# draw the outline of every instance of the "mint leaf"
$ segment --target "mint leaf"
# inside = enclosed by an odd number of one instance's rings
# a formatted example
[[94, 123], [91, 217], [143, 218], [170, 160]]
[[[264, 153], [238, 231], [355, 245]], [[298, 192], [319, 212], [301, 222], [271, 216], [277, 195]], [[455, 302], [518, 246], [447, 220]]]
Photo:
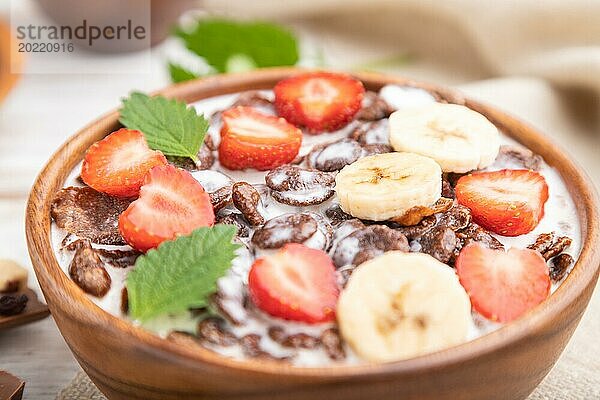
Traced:
[[205, 227], [197, 229], [188, 236], [183, 236], [171, 241], [164, 242], [156, 249], [151, 250], [137, 259], [134, 269], [129, 273], [126, 284], [128, 292], [129, 310], [132, 317], [143, 322], [162, 314], [182, 312], [192, 307], [203, 307], [207, 305], [208, 297], [217, 290], [216, 281], [228, 271], [235, 256], [235, 251], [240, 245], [232, 243], [237, 228], [230, 225], [216, 225], [209, 228]]
[[141, 131], [144, 135], [150, 148], [162, 151], [165, 155], [187, 157], [197, 161], [197, 156], [208, 128], [209, 124], [203, 115], [198, 115], [193, 107], [188, 107], [185, 102], [165, 98], [161, 96], [151, 97], [139, 92], [133, 92], [129, 98], [123, 100], [123, 106], [120, 112], [120, 121], [125, 127]]
[[172, 82], [177, 83], [198, 78], [199, 75], [185, 68], [180, 65], [170, 62], [168, 65], [169, 71], [171, 78]]
[[291, 32], [278, 25], [259, 22], [237, 22], [220, 19], [204, 19], [197, 22], [193, 28], [189, 30], [178, 29], [175, 34], [183, 40], [187, 48], [204, 59], [207, 63], [219, 72], [229, 72], [227, 68], [232, 56], [245, 56], [252, 61], [257, 68], [294, 65], [298, 62], [299, 58], [297, 40]]
[[226, 65], [226, 72], [244, 72], [252, 70], [257, 68], [256, 64], [254, 63], [253, 59], [246, 55], [242, 54], [234, 54], [228, 58]]

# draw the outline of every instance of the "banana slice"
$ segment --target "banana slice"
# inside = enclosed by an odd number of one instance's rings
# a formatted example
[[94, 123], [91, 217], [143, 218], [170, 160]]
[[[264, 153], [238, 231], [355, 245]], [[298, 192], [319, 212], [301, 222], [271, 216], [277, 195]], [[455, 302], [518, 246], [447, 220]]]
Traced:
[[471, 320], [471, 306], [468, 295], [460, 284], [452, 268], [423, 253], [405, 253], [398, 251], [391, 251], [362, 264], [353, 272], [346, 287], [342, 292], [339, 299], [336, 313], [342, 336], [361, 358], [371, 361], [388, 361], [404, 359], [443, 349], [466, 341]]
[[498, 130], [486, 117], [464, 106], [452, 104], [434, 103], [423, 107], [398, 110], [389, 117], [390, 141], [393, 148], [398, 151], [414, 152], [434, 159], [442, 168], [443, 172], [451, 172], [464, 173], [472, 170], [484, 168], [493, 163], [499, 151], [500, 141]]
[[441, 168], [434, 160], [417, 154], [407, 153], [386, 153], [365, 157], [343, 168], [336, 177], [336, 183], [335, 190], [342, 209], [353, 216], [358, 218], [377, 221], [382, 221], [403, 215], [412, 208], [418, 206], [427, 207], [435, 203], [441, 196]]

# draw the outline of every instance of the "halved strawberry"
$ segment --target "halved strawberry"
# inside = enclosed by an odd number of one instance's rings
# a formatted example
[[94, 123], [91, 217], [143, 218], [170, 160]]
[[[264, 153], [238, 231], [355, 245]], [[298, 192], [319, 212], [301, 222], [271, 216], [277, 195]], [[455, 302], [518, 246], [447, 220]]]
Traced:
[[155, 166], [167, 164], [165, 156], [159, 151], [154, 151], [149, 148], [143, 134], [139, 131], [122, 128], [110, 134], [106, 137], [92, 145], [87, 151], [82, 166], [81, 177], [84, 182], [95, 190], [119, 197], [134, 197], [138, 195], [141, 186], [148, 171]]
[[326, 253], [320, 250], [312, 249], [301, 244], [287, 244], [276, 253], [255, 261], [250, 271], [248, 284], [251, 298], [260, 309], [273, 316], [285, 319], [313, 323], [335, 320], [335, 309], [339, 293], [335, 271], [332, 261]]
[[250, 168], [261, 170], [268, 170], [291, 162], [297, 156], [302, 140], [302, 132], [282, 118], [262, 113], [251, 107], [239, 106], [222, 112], [223, 125], [221, 131], [221, 141], [219, 147], [219, 159], [221, 164], [227, 168], [235, 170]]
[[310, 72], [291, 77], [278, 82], [274, 88], [275, 98], [275, 106], [279, 114], [293, 124], [306, 127], [312, 133], [319, 133], [325, 131], [333, 131], [341, 128], [351, 121], [360, 108], [365, 91], [362, 82], [346, 74], [326, 72]]
[[549, 276], [548, 266], [542, 256], [534, 250], [512, 248], [507, 251], [489, 249], [477, 243], [472, 243], [462, 249], [456, 261], [456, 269], [460, 282], [470, 296], [473, 308], [486, 318], [500, 322], [508, 322], [517, 318], [543, 301], [549, 295], [551, 284]]
[[532, 231], [543, 217], [545, 203], [548, 199], [548, 187], [543, 176], [536, 172], [528, 170], [517, 170], [506, 169], [498, 171], [475, 173], [461, 177], [455, 187], [456, 197], [459, 203], [469, 208], [476, 223], [495, 233], [506, 236], [518, 236]]
[[190, 234], [194, 229], [205, 226], [210, 226], [214, 224], [215, 216], [209, 196], [200, 184], [192, 176], [189, 172], [170, 165], [153, 167], [147, 175], [141, 188], [139, 198], [133, 202], [129, 206], [119, 217], [119, 229], [124, 239], [134, 248], [141, 251], [146, 251], [157, 246], [164, 241], [173, 239], [178, 236]]

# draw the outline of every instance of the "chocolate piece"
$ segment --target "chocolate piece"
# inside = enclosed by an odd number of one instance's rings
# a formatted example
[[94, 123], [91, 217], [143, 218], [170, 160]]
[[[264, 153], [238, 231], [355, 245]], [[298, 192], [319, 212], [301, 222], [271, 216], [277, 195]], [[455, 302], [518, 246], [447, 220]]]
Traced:
[[129, 205], [131, 200], [116, 198], [96, 191], [89, 187], [69, 187], [58, 191], [51, 205], [51, 215], [58, 227], [63, 228], [68, 232], [96, 243], [110, 245], [122, 245], [126, 244], [118, 230], [118, 217]]
[[259, 192], [251, 185], [245, 182], [236, 182], [232, 188], [232, 200], [234, 205], [244, 216], [251, 226], [257, 226], [264, 223], [264, 218], [258, 210], [261, 199]]
[[393, 148], [389, 145], [385, 144], [366, 144], [368, 145], [363, 145], [363, 150], [362, 157], [365, 157], [378, 154], [381, 154], [393, 152]]
[[283, 328], [273, 326], [269, 328], [268, 333], [270, 338], [274, 341], [278, 343], [280, 343], [284, 340], [285, 340], [286, 336], [285, 332]]
[[441, 193], [443, 198], [444, 197], [453, 199], [455, 198], [455, 194], [454, 189], [450, 183], [447, 179], [448, 178], [443, 177], [442, 180], [442, 189]]
[[457, 239], [454, 231], [448, 227], [440, 226], [436, 226], [423, 234], [420, 240], [421, 247], [421, 251], [432, 256], [443, 263], [448, 263], [454, 255], [454, 251], [457, 245]]
[[541, 254], [548, 250], [551, 247], [555, 240], [555, 232], [550, 232], [548, 233], [542, 233], [537, 237], [535, 242], [531, 245], [527, 246], [527, 248], [538, 251]]
[[337, 361], [345, 359], [346, 355], [341, 337], [337, 328], [329, 328], [321, 333], [320, 340], [326, 352], [330, 359]]
[[231, 333], [224, 330], [222, 321], [217, 318], [211, 317], [203, 320], [198, 323], [198, 337], [207, 342], [215, 345], [226, 346], [230, 346], [237, 343], [237, 338]]
[[[331, 246], [333, 242], [335, 231], [333, 227], [327, 220], [323, 215], [310, 212], [305, 213], [309, 215], [316, 220], [318, 225], [318, 229], [324, 239], [321, 249], [327, 251]], [[311, 241], [311, 247], [316, 248], [316, 243]]]
[[507, 163], [516, 164], [516, 166], [523, 167], [530, 170], [537, 171], [540, 169], [543, 161], [542, 157], [534, 153], [530, 150], [524, 147], [515, 145], [501, 145], [496, 161], [497, 163]]
[[0, 371], [0, 399], [7, 400], [21, 400], [24, 392], [25, 382], [19, 378], [5, 371]]
[[227, 224], [235, 226], [237, 230], [237, 237], [248, 237], [250, 232], [250, 228], [249, 228], [248, 223], [244, 218], [242, 214], [238, 213], [230, 213], [223, 216], [218, 217], [216, 223], [221, 224]]
[[121, 292], [121, 305], [120, 309], [123, 314], [128, 314], [129, 308], [128, 295], [128, 291], [126, 287], [124, 287]]
[[256, 334], [249, 334], [244, 336], [240, 339], [240, 343], [243, 351], [246, 356], [251, 357], [256, 357], [265, 353], [260, 347], [260, 343], [261, 337]]
[[545, 251], [542, 255], [544, 259], [548, 260], [562, 253], [565, 249], [569, 247], [572, 241], [569, 237], [561, 236], [563, 237], [558, 237], [549, 249]]
[[244, 354], [248, 357], [268, 360], [275, 361], [284, 361], [289, 359], [286, 357], [276, 357], [265, 351], [260, 347], [260, 343], [261, 337], [256, 334], [249, 334], [244, 336], [240, 339], [240, 343], [242, 347]]
[[[219, 315], [225, 319], [233, 325], [238, 326], [242, 325], [244, 322], [243, 317], [238, 319], [236, 312], [230, 312], [231, 305], [238, 307], [236, 303], [237, 299], [229, 297], [229, 299], [220, 289], [210, 297], [209, 300], [210, 308], [216, 311]], [[244, 306], [243, 304], [239, 304], [239, 308]], [[242, 299], [242, 303], [245, 301]], [[233, 301], [234, 303], [230, 303]], [[228, 301], [230, 304], [228, 305]]]
[[94, 249], [101, 257], [102, 260], [108, 264], [116, 268], [125, 268], [130, 267], [134, 265], [137, 259], [142, 253], [135, 250], [120, 250], [116, 249], [112, 250], [98, 248], [100, 249]]
[[376, 93], [371, 91], [367, 91], [364, 96], [362, 108], [358, 111], [355, 117], [357, 120], [374, 121], [389, 117], [390, 114], [394, 111], [392, 107], [381, 97]]
[[26, 307], [28, 301], [28, 297], [24, 294], [7, 294], [3, 295], [0, 295], [0, 316], [10, 316], [17, 315], [22, 313]]
[[[47, 306], [38, 300], [37, 295], [34, 291], [28, 288], [25, 288], [17, 293], [7, 294], [10, 296], [15, 296], [16, 300], [21, 302], [25, 299], [17, 299], [22, 295], [26, 296], [28, 300], [25, 309], [17, 314], [11, 315], [0, 316], [0, 331], [25, 324], [45, 318], [50, 314]], [[0, 298], [3, 296], [1, 293]]]
[[297, 155], [290, 163], [290, 164], [297, 165], [301, 164], [304, 161], [306, 156], [304, 155]]
[[373, 122], [365, 123], [360, 124], [349, 136], [349, 138], [358, 141], [361, 145], [380, 144], [389, 145], [389, 121], [386, 119]]
[[[232, 108], [240, 106], [244, 106], [257, 108], [261, 111], [269, 113], [275, 114], [275, 110], [272, 101], [267, 98], [261, 94], [257, 91], [249, 91], [245, 92], [242, 92], [234, 102], [228, 108]], [[220, 110], [213, 113], [210, 117], [210, 124], [213, 126], [219, 126], [221, 122], [221, 117], [224, 110]]]
[[401, 232], [382, 225], [372, 225], [356, 230], [345, 237], [338, 242], [332, 257], [334, 264], [339, 268], [350, 264], [355, 265], [359, 265], [385, 252], [393, 250], [398, 250], [407, 252], [410, 250], [407, 239]]
[[457, 252], [463, 247], [473, 242], [477, 242], [488, 248], [493, 249], [504, 249], [503, 244], [494, 237], [486, 230], [480, 226], [474, 223], [470, 223], [465, 229], [456, 232], [456, 236], [459, 240], [459, 244], [457, 247]]
[[325, 201], [334, 195], [335, 175], [331, 173], [322, 172], [317, 170], [307, 169], [292, 165], [285, 165], [272, 170], [265, 177], [266, 185], [272, 190], [271, 195], [276, 201], [285, 204], [299, 207], [319, 204]]
[[406, 236], [408, 240], [415, 240], [419, 238], [426, 232], [432, 228], [436, 223], [436, 216], [428, 216], [415, 225], [403, 227], [399, 227], [394, 223], [391, 224], [393, 228], [400, 232]]
[[87, 239], [78, 239], [74, 241], [65, 245], [61, 250], [74, 251], [84, 247], [89, 247], [90, 243], [91, 242]]
[[441, 214], [437, 222], [438, 225], [447, 227], [455, 231], [460, 230], [466, 228], [470, 224], [472, 219], [470, 210], [466, 207], [459, 204], [455, 204], [454, 206], [447, 211]]
[[407, 211], [402, 215], [398, 217], [392, 218], [392, 221], [402, 226], [410, 226], [415, 225], [421, 222], [424, 218], [432, 215], [438, 213], [444, 212], [451, 208], [454, 200], [442, 197], [435, 202], [432, 206], [425, 207], [421, 206], [417, 206], [412, 208]]
[[539, 252], [543, 256], [546, 261], [558, 255], [564, 251], [573, 242], [570, 238], [565, 236], [557, 237], [554, 231], [547, 233], [543, 233], [538, 236], [533, 244], [528, 246], [528, 248]]
[[306, 157], [307, 166], [324, 172], [328, 172], [339, 171], [345, 166], [354, 162], [362, 156], [363, 152], [361, 145], [352, 139], [345, 138], [334, 142], [317, 146], [316, 145]]
[[207, 147], [205, 148], [211, 151], [215, 151], [218, 150], [218, 146], [214, 143], [212, 136], [208, 133], [206, 133], [205, 136], [204, 140], [203, 147]]
[[227, 186], [219, 189], [213, 192], [209, 193], [210, 200], [213, 207], [215, 213], [226, 206], [232, 203], [232, 186]]
[[468, 175], [465, 173], [456, 173], [450, 172], [448, 173], [444, 173], [443, 175], [443, 179], [447, 181], [454, 188], [459, 179], [463, 176]]
[[296, 348], [302, 348], [309, 349], [316, 348], [320, 343], [319, 339], [304, 333], [299, 333], [290, 335], [286, 335], [283, 329], [279, 327], [270, 327], [268, 332], [271, 339], [285, 347]]
[[232, 105], [231, 107], [246, 106], [258, 108], [262, 107], [267, 108], [273, 108], [273, 102], [267, 98], [257, 91], [248, 91], [246, 92], [242, 92], [237, 99]]
[[258, 247], [264, 249], [272, 249], [279, 248], [288, 243], [302, 243], [314, 235], [318, 228], [318, 222], [311, 215], [304, 213], [296, 213], [298, 214], [287, 213], [274, 218], [266, 222], [264, 226], [256, 230], [252, 238], [252, 243]]
[[103, 263], [97, 251], [90, 246], [89, 242], [83, 242], [76, 251], [69, 267], [69, 273], [73, 281], [83, 290], [87, 293], [98, 297], [102, 297], [109, 291], [111, 284], [111, 279], [105, 268]]
[[550, 260], [550, 268], [549, 272], [551, 280], [555, 282], [559, 282], [566, 276], [570, 266], [575, 262], [572, 256], [566, 253], [562, 253]]
[[337, 204], [325, 210], [325, 215], [331, 220], [332, 225], [338, 225], [344, 221], [351, 219], [353, 219], [353, 217], [342, 210], [339, 204]]

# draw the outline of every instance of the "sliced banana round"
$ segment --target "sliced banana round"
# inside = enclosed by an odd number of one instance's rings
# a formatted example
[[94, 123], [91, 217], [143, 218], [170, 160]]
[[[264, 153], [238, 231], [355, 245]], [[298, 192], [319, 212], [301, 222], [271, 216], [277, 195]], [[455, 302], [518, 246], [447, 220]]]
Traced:
[[418, 206], [429, 206], [436, 202], [441, 196], [441, 168], [433, 159], [411, 153], [399, 153], [395, 152], [375, 155], [365, 157], [343, 168], [336, 177], [336, 184], [335, 189], [341, 208], [347, 213], [357, 218], [378, 221], [382, 221], [403, 215], [412, 208]]
[[500, 144], [500, 139], [498, 129], [485, 116], [464, 106], [453, 104], [434, 103], [420, 107], [398, 110], [389, 117], [390, 143], [396, 151], [414, 152], [432, 158], [441, 165], [443, 172], [452, 172], [463, 173], [486, 167], [493, 163], [497, 156]]
[[361, 358], [371, 361], [389, 361], [405, 359], [446, 348], [466, 341], [471, 321], [471, 306], [468, 295], [460, 284], [452, 268], [423, 253], [405, 253], [398, 251], [391, 251], [364, 263], [355, 269], [340, 296], [336, 313], [342, 336]]

